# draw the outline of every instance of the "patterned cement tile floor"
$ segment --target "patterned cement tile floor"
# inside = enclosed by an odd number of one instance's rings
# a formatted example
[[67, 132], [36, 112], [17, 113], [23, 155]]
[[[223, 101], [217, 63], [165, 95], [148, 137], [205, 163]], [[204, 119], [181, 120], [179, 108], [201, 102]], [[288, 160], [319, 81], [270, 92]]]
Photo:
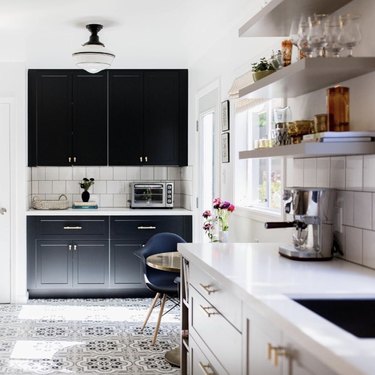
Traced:
[[165, 351], [177, 347], [179, 341], [180, 320], [178, 307], [163, 317], [156, 346], [152, 346], [151, 342], [158, 310], [153, 313], [147, 328], [141, 333], [140, 328], [152, 299], [130, 299], [48, 299], [31, 300], [25, 305], [0, 305], [0, 373], [15, 374], [133, 374], [141, 375], [162, 374], [180, 375], [180, 370], [168, 364], [164, 358]]

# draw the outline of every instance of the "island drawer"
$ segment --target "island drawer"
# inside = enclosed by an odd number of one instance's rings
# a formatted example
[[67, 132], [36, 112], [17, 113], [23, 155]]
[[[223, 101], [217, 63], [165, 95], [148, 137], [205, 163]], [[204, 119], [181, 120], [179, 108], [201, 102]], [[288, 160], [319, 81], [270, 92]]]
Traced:
[[211, 304], [222, 314], [240, 331], [242, 331], [242, 304], [240, 299], [233, 295], [230, 291], [226, 290], [224, 286], [212, 276], [202, 270], [197, 265], [190, 263], [190, 284]]
[[191, 288], [190, 304], [191, 312], [191, 324], [194, 334], [197, 334], [210, 350], [229, 374], [241, 374], [242, 368], [242, 350], [229, 350], [228, 345], [232, 348], [240, 348], [242, 344], [242, 335], [236, 328], [232, 326], [222, 314], [193, 288]]

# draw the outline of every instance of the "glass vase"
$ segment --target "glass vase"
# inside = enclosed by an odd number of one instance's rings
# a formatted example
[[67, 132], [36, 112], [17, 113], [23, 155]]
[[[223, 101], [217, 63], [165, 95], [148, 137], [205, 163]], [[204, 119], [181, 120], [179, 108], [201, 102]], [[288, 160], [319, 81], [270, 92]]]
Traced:
[[228, 243], [229, 241], [228, 242], [229, 232], [227, 231], [219, 231], [219, 238], [218, 238], [220, 243]]

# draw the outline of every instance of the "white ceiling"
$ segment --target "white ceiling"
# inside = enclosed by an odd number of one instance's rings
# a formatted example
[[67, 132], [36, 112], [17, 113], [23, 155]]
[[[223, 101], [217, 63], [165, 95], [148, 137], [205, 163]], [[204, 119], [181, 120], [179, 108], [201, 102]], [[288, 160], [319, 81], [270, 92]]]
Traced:
[[262, 0], [50, 0], [0, 0], [0, 61], [23, 60], [29, 67], [73, 67], [70, 54], [89, 38], [89, 33], [84, 26], [89, 23], [100, 23], [105, 26], [99, 35], [102, 42], [117, 55], [113, 67], [129, 68], [134, 67], [186, 67], [199, 56], [205, 48], [217, 40], [230, 28], [237, 27]]

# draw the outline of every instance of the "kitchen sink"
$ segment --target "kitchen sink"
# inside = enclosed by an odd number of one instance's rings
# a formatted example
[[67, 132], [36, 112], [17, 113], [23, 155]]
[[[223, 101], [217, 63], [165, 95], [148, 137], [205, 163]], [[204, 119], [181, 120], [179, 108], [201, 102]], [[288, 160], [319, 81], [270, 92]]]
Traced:
[[317, 299], [293, 298], [294, 301], [350, 333], [360, 338], [375, 338], [375, 299], [369, 299], [363, 298], [359, 299], [355, 298], [345, 299]]

